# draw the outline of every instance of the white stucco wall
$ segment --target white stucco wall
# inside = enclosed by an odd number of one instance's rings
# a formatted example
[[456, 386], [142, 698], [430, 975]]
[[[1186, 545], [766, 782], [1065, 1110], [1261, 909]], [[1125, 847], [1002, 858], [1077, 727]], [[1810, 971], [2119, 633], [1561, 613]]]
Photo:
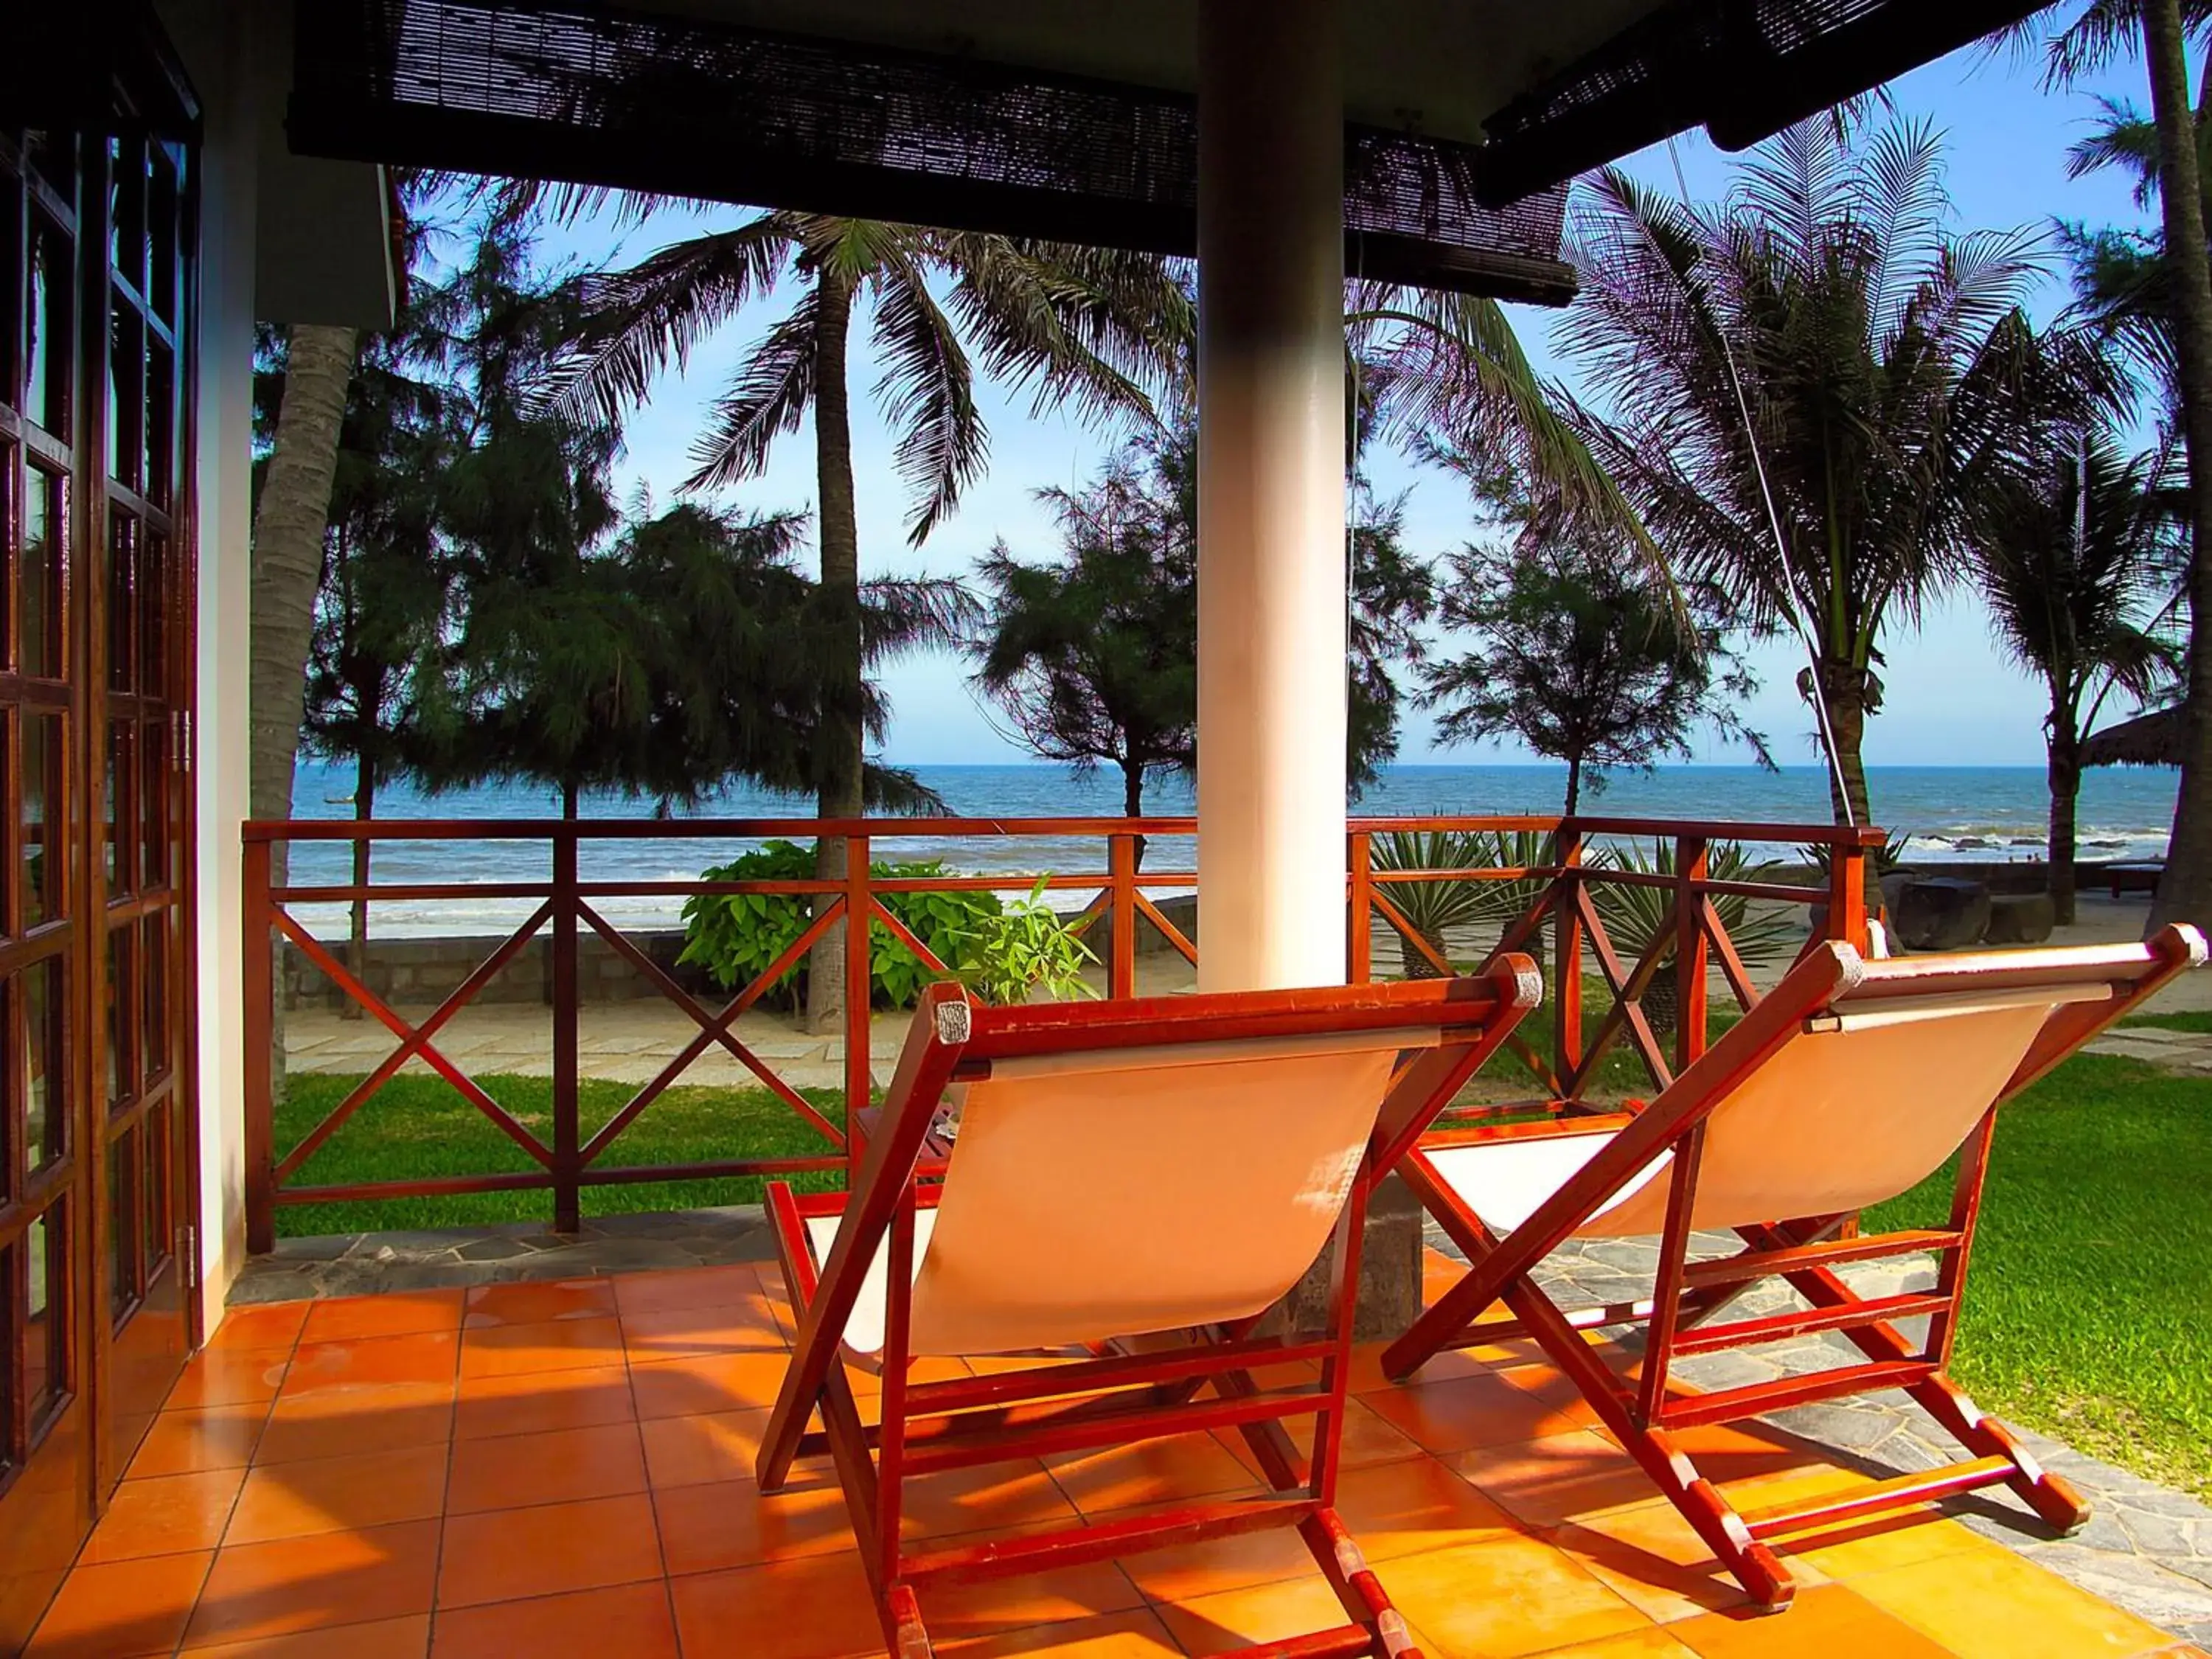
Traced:
[[198, 834], [198, 1073], [201, 1211], [199, 1284], [207, 1331], [221, 1320], [223, 1296], [245, 1260], [243, 1154], [240, 834], [248, 803], [248, 659], [252, 367], [259, 131], [254, 36], [240, 9], [215, 22], [192, 57], [191, 71], [206, 105], [202, 204], [201, 329], [198, 416], [198, 725], [195, 738]]

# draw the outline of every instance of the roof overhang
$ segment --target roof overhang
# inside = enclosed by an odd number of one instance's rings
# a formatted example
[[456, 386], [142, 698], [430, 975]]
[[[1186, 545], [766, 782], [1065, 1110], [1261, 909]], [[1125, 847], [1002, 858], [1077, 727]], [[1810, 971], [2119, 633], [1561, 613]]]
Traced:
[[[736, 203], [1188, 254], [1196, 245], [1196, 112], [1191, 94], [965, 56], [774, 31], [717, 21], [544, 0], [314, 0], [301, 5], [289, 135], [302, 152], [680, 194]], [[1496, 208], [1476, 200], [1473, 146], [1359, 122], [1346, 127], [1346, 267], [1358, 276], [1556, 304], [1572, 295], [1573, 274], [1558, 258], [1565, 195], [1554, 190]]]
[[[753, 204], [1189, 253], [1195, 246], [1196, 0], [634, 0], [628, 9], [592, 0], [296, 0], [299, 31], [289, 131], [301, 153], [654, 191]], [[1747, 143], [2034, 10], [2027, 0], [1344, 0], [1347, 269], [1372, 277], [1557, 303], [1573, 291], [1558, 252], [1565, 182], [1577, 173], [1699, 124], [1729, 147]]]
[[[158, 17], [191, 79], [213, 99], [238, 100], [252, 118], [255, 225], [254, 312], [258, 320], [279, 324], [307, 323], [378, 329], [392, 325], [405, 274], [396, 249], [397, 205], [389, 170], [379, 158], [331, 159], [297, 154], [284, 131], [283, 113], [291, 83], [292, 8], [287, 0], [159, 0]], [[216, 187], [242, 188], [235, 178]]]
[[2090, 735], [2081, 744], [2081, 763], [2089, 766], [2128, 765], [2179, 767], [2184, 762], [2184, 709], [2174, 706], [2142, 714]]

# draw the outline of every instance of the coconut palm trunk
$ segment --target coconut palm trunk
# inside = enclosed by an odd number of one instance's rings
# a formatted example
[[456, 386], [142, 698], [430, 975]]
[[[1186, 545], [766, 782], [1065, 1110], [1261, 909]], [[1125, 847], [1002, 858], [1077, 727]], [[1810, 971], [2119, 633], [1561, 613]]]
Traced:
[[2143, 0], [2141, 19], [2160, 153], [2160, 191], [2165, 246], [2171, 265], [2177, 376], [2189, 458], [2193, 538], [2188, 580], [2191, 612], [2180, 781], [2165, 872], [2149, 913], [2150, 930], [2179, 921], [2212, 922], [2212, 258], [2209, 258], [2195, 121], [2189, 98], [2186, 36], [2179, 0]]
[[[1831, 797], [1832, 822], [1840, 828], [1865, 828], [1874, 822], [1863, 753], [1866, 721], [1872, 710], [1872, 679], [1868, 672], [1850, 663], [1824, 657], [1819, 666], [1817, 690], [1825, 719], [1825, 736], [1830, 750], [1827, 782]], [[1863, 860], [1863, 896], [1869, 916], [1879, 913], [1883, 902], [1877, 861], [1870, 858]]]
[[[340, 435], [358, 341], [352, 328], [300, 324], [289, 329], [285, 385], [262, 493], [254, 514], [250, 595], [249, 807], [255, 818], [275, 820], [291, 817], [295, 766], [305, 701], [306, 679]], [[285, 1081], [282, 1008], [272, 1011], [272, 1089], [281, 1100]], [[288, 848], [281, 841], [271, 848], [271, 880], [280, 884], [287, 878]]]
[[[848, 381], [848, 357], [853, 289], [836, 271], [824, 270], [818, 277], [818, 311], [814, 338], [815, 393], [814, 404], [820, 549], [820, 598], [830, 620], [824, 638], [839, 659], [827, 666], [817, 815], [826, 819], [860, 817], [863, 811], [862, 653], [858, 540]], [[860, 918], [848, 918], [844, 927], [827, 933], [809, 958], [808, 1026], [817, 1033], [838, 1029], [846, 1012], [845, 976], [848, 939], [866, 949]], [[824, 836], [817, 838], [817, 877], [842, 882], [848, 872], [845, 839]]]
[[2048, 836], [2049, 866], [2048, 890], [2052, 902], [2054, 921], [2057, 926], [2071, 925], [2075, 918], [2075, 878], [2078, 794], [2081, 784], [2080, 738], [2074, 709], [2062, 698], [2054, 698], [2049, 725], [2047, 775], [2050, 799]]

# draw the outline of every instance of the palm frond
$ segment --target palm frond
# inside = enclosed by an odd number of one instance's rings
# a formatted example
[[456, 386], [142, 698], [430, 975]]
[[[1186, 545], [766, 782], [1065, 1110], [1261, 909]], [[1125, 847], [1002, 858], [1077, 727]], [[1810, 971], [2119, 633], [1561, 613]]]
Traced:
[[1361, 284], [1353, 286], [1346, 331], [1363, 392], [1376, 428], [1404, 440], [1441, 439], [1447, 447], [1494, 464], [1509, 459], [1540, 485], [1565, 518], [1596, 524], [1644, 539], [1634, 510], [1575, 428], [1560, 413], [1561, 393], [1535, 373], [1504, 311], [1493, 301], [1453, 294]]
[[974, 402], [972, 370], [957, 331], [928, 291], [925, 272], [913, 259], [902, 256], [879, 267], [872, 284], [873, 335], [884, 367], [874, 390], [896, 435], [894, 465], [919, 499], [908, 520], [908, 543], [919, 545], [953, 508], [963, 489], [981, 473], [988, 459], [988, 434]]
[[933, 262], [952, 273], [949, 305], [989, 374], [1030, 391], [1032, 411], [1039, 415], [1071, 403], [1085, 421], [1128, 419], [1148, 424], [1158, 418], [1155, 393], [1174, 407], [1188, 404], [1195, 347], [1196, 316], [1187, 262], [1155, 255], [964, 233], [931, 233]]
[[2067, 177], [2075, 180], [2110, 167], [2134, 175], [2134, 201], [2138, 209], [2148, 212], [2157, 198], [2159, 172], [2159, 143], [2154, 123], [2130, 101], [2101, 95], [2097, 100], [2102, 112], [2102, 124], [2087, 137], [2075, 142], [2067, 151]]
[[1948, 205], [1941, 165], [1941, 141], [1931, 124], [1919, 121], [1893, 124], [1876, 134], [1869, 147], [1863, 167], [1854, 171], [1845, 189], [1867, 242], [1870, 263], [1866, 279], [1872, 326], [1878, 338], [1893, 338], [1924, 270], [1942, 258], [1943, 226]]
[[793, 250], [792, 228], [783, 216], [767, 213], [732, 231], [714, 233], [665, 246], [626, 270], [586, 276], [574, 284], [574, 301], [581, 313], [578, 333], [546, 391], [556, 409], [573, 417], [589, 412], [611, 422], [646, 399], [653, 378], [672, 364], [681, 371], [698, 343], [772, 285]]
[[817, 344], [821, 311], [819, 287], [810, 286], [794, 307], [751, 352], [714, 405], [708, 427], [690, 448], [694, 471], [681, 487], [688, 490], [726, 487], [759, 473], [777, 436], [799, 430], [817, 390]]

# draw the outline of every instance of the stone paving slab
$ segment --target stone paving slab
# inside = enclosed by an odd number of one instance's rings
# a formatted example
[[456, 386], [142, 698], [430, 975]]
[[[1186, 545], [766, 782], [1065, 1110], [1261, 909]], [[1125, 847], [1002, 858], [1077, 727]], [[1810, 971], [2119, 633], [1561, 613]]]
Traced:
[[2090, 1052], [2130, 1057], [2166, 1070], [2192, 1074], [2212, 1075], [2212, 1035], [2172, 1030], [2154, 1027], [2120, 1027], [2106, 1032], [2087, 1045]]
[[270, 1255], [252, 1258], [227, 1297], [232, 1306], [314, 1297], [774, 1260], [774, 1246], [760, 1206], [738, 1206], [586, 1218], [574, 1235], [556, 1234], [542, 1222], [492, 1224], [470, 1228], [347, 1234], [282, 1239]]

